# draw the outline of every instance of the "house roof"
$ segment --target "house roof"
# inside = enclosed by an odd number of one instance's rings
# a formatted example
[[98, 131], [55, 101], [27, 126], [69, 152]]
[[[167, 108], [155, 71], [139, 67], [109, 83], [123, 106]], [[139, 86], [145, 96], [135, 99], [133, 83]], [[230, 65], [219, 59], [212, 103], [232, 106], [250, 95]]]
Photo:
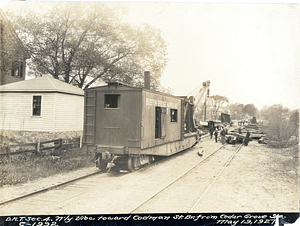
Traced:
[[[9, 32], [9, 34], [13, 40], [22, 50], [25, 58], [30, 58], [30, 54], [29, 53], [25, 48], [22, 42], [19, 38], [16, 32], [12, 27], [10, 22], [6, 16], [3, 10], [0, 7], [0, 20], [4, 20], [2, 21], [5, 22], [5, 27], [6, 25]], [[1, 23], [1, 26], [3, 26], [3, 23]]]
[[36, 78], [18, 82], [8, 84], [0, 86], [0, 93], [3, 92], [55, 92], [71, 94], [80, 95], [84, 96], [84, 91], [80, 88], [76, 87], [52, 77], [47, 76], [43, 76], [43, 77]]

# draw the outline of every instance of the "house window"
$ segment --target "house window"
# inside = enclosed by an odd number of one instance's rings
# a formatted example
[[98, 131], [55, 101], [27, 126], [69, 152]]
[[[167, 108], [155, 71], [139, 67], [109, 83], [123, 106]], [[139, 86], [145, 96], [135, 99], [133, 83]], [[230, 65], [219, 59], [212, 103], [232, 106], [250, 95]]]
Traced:
[[22, 62], [13, 62], [12, 67], [12, 76], [17, 77], [21, 77], [19, 78], [23, 77], [24, 65], [25, 64], [21, 61]]
[[177, 122], [177, 109], [170, 109], [170, 112], [171, 122]]
[[32, 115], [35, 116], [41, 116], [41, 96], [33, 96], [33, 109], [32, 113], [33, 111]]
[[105, 104], [104, 108], [119, 108], [119, 101], [120, 95], [105, 95]]

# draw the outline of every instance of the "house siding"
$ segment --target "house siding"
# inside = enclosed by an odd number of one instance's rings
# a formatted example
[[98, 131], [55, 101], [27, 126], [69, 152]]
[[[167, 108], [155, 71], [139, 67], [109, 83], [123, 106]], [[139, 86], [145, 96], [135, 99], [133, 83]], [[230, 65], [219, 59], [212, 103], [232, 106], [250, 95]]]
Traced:
[[7, 84], [21, 81], [25, 80], [25, 66], [26, 64], [24, 59], [23, 62], [24, 65], [23, 70], [23, 75], [22, 77], [12, 76], [11, 73], [11, 67], [10, 70], [5, 70], [1, 72], [2, 74], [1, 82], [0, 85], [4, 85]]
[[55, 112], [55, 121], [54, 130], [55, 132], [66, 131], [83, 131], [84, 106], [84, 97], [82, 96], [57, 93], [56, 92], [55, 99], [56, 97]]
[[[53, 131], [53, 119], [54, 99], [54, 95], [50, 93], [1, 93], [0, 100], [0, 128], [7, 130], [30, 131]], [[35, 95], [42, 95], [41, 112], [41, 116], [32, 116], [32, 101]]]

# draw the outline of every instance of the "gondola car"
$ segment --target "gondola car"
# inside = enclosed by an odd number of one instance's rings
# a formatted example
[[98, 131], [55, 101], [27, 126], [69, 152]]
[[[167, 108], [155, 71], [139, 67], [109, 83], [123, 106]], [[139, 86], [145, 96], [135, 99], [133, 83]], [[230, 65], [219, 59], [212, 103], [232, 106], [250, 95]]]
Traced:
[[[150, 164], [155, 158], [155, 156], [169, 156], [191, 147], [199, 141], [199, 133], [195, 127], [193, 118], [194, 104], [193, 98], [181, 97], [174, 96], [150, 90], [150, 76], [149, 72], [145, 72], [145, 88], [132, 87], [122, 83], [116, 82], [109, 82], [106, 86], [93, 87], [85, 90], [84, 134], [83, 140], [84, 144], [95, 151], [96, 164], [102, 171], [113, 166], [117, 168], [129, 171], [133, 171], [146, 164]], [[209, 82], [203, 84], [205, 89], [209, 86]]]

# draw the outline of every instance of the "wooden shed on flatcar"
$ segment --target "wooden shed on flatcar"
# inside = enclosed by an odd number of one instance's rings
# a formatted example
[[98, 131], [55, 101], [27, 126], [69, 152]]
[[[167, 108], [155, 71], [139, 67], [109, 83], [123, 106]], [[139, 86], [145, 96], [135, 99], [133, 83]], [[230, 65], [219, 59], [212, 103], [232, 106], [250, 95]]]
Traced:
[[[182, 117], [182, 98], [140, 88], [132, 87], [119, 83], [109, 83], [105, 86], [91, 88], [85, 91], [85, 109], [84, 140], [85, 144], [96, 145], [99, 147], [120, 146], [130, 148], [130, 153], [141, 153], [141, 149], [146, 149], [179, 140], [183, 140], [184, 132], [184, 127]], [[152, 150], [151, 153], [166, 155], [176, 152], [176, 148], [173, 150], [159, 152], [159, 147], [156, 151]]]
[[199, 134], [196, 132], [187, 133], [183, 116], [186, 102], [183, 98], [162, 93], [143, 88], [132, 87], [118, 82], [112, 82], [104, 86], [90, 88], [85, 91], [84, 144], [95, 147], [100, 162], [105, 159], [112, 160], [114, 155], [125, 156], [130, 160], [131, 157], [137, 157], [138, 161], [145, 162], [150, 161], [151, 157], [157, 155], [168, 156], [190, 147], [198, 140]]

